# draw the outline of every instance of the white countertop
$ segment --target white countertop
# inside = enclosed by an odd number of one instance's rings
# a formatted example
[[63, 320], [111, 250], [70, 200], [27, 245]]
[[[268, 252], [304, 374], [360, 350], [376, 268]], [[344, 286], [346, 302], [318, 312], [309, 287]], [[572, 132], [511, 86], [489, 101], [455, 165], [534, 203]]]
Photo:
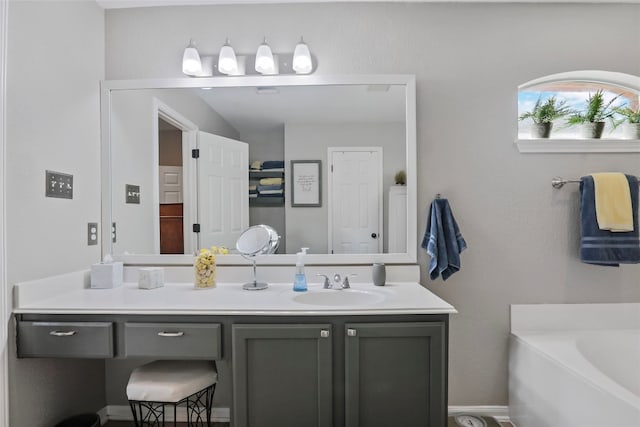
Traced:
[[[336, 293], [332, 299], [341, 302], [333, 305], [308, 304], [296, 301], [305, 292], [293, 292], [291, 283], [270, 283], [268, 289], [259, 291], [242, 290], [242, 283], [220, 283], [213, 289], [196, 289], [192, 283], [166, 283], [164, 287], [148, 290], [138, 288], [137, 283], [128, 282], [119, 287], [110, 289], [91, 289], [82, 284], [71, 284], [59, 276], [47, 285], [46, 280], [19, 284], [14, 287], [14, 313], [53, 314], [157, 314], [190, 315], [358, 315], [403, 314], [443, 314], [456, 313], [455, 308], [417, 283], [405, 282], [389, 283], [381, 288], [367, 283], [352, 283], [352, 290], [324, 290], [321, 284], [310, 284], [308, 293]], [[341, 295], [347, 300], [353, 299], [347, 293], [364, 295], [374, 302], [363, 304], [344, 304]]]

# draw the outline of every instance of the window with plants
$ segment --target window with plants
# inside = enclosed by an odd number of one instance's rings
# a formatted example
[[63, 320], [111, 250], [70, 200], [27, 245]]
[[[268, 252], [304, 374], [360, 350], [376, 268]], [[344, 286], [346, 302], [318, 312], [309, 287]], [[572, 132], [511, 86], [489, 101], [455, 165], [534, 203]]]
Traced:
[[640, 140], [640, 93], [636, 90], [612, 84], [586, 81], [556, 81], [531, 85], [518, 91], [518, 139], [525, 139], [605, 139]]

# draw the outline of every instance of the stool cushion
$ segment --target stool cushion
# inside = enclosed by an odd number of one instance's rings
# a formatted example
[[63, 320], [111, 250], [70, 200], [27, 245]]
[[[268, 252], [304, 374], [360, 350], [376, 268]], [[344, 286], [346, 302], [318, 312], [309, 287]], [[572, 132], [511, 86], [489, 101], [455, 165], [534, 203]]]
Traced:
[[204, 361], [155, 361], [134, 369], [130, 376], [126, 391], [129, 400], [161, 402], [177, 402], [217, 382], [217, 371], [214, 362]]

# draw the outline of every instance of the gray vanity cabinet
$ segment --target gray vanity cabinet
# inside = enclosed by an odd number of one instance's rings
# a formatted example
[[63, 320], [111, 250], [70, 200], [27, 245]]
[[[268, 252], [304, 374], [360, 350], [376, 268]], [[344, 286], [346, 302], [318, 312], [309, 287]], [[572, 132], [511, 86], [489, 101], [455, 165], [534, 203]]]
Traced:
[[345, 427], [381, 427], [396, 426], [409, 427], [446, 426], [446, 378], [442, 376], [446, 371], [447, 358], [445, 343], [445, 325], [441, 322], [417, 322], [413, 323], [346, 323], [345, 331]]
[[332, 345], [331, 334], [332, 328], [330, 324], [234, 324], [232, 328], [232, 338], [233, 358], [232, 362], [233, 388], [233, 411], [232, 418], [234, 427], [332, 427]]

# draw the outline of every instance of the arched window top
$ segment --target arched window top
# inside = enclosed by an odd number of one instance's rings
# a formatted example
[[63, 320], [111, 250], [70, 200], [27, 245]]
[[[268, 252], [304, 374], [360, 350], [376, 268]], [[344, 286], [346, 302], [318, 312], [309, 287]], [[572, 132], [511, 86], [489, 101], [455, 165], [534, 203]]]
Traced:
[[[554, 74], [535, 79], [518, 86], [518, 146], [521, 152], [640, 152], [640, 139], [633, 129], [640, 126], [640, 77], [622, 73], [598, 70], [583, 70]], [[548, 114], [531, 114], [537, 109], [548, 113], [550, 109], [540, 110], [542, 106], [553, 109], [550, 105], [560, 109], [563, 113], [552, 117], [551, 133], [542, 134], [542, 122], [549, 121]], [[601, 105], [606, 107], [598, 120], [585, 120], [586, 115], [593, 110], [590, 100], [597, 96], [601, 97]], [[599, 121], [604, 123], [604, 130], [601, 136], [589, 136], [583, 129]], [[628, 117], [629, 112], [633, 113], [633, 117]]]
[[544, 87], [548, 85], [568, 83], [601, 84], [608, 85], [632, 91], [637, 94], [640, 93], [640, 77], [623, 73], [599, 70], [583, 70], [560, 73], [546, 76], [521, 84], [518, 88], [519, 91], [533, 89], [537, 87]]

